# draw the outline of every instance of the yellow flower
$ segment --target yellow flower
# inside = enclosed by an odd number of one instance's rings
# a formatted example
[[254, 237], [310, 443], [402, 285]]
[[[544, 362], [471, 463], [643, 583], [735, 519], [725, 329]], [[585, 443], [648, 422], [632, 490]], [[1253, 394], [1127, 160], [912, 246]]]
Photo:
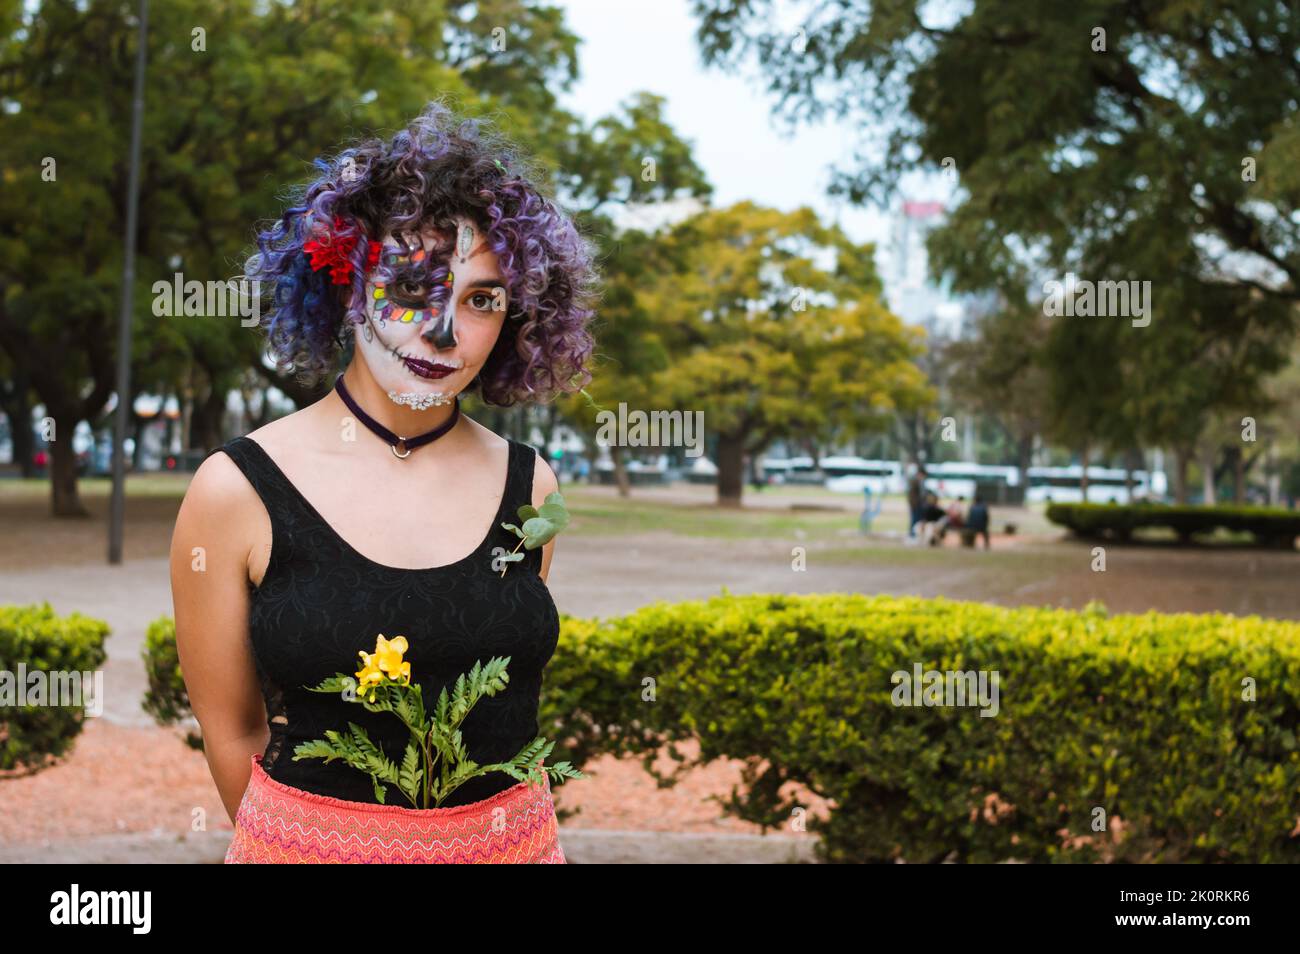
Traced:
[[356, 676], [362, 685], [377, 684], [383, 681], [384, 675], [377, 667], [368, 663], [364, 667], [356, 672]]
[[408, 648], [408, 644], [404, 636], [399, 635], [388, 641], [381, 633], [377, 639], [375, 656], [378, 660], [376, 665], [392, 679], [409, 683], [410, 673], [410, 663], [402, 661], [402, 656]]
[[399, 635], [389, 640], [379, 633], [374, 653], [358, 652], [363, 664], [355, 674], [360, 683], [359, 688], [363, 693], [368, 687], [371, 691], [369, 698], [373, 701], [373, 689], [388, 679], [409, 685], [411, 668], [410, 663], [402, 661], [402, 655], [409, 647], [404, 637]]

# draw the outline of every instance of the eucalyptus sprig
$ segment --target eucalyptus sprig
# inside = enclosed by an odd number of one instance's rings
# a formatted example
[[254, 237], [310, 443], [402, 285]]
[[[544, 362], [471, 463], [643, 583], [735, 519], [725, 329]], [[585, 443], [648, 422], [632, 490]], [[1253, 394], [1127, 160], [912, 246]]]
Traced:
[[465, 781], [499, 770], [518, 780], [541, 784], [544, 772], [557, 782], [564, 778], [579, 779], [587, 777], [566, 761], [543, 766], [555, 744], [539, 736], [523, 747], [511, 761], [480, 766], [470, 758], [461, 734], [461, 725], [480, 698], [494, 695], [507, 687], [509, 657], [494, 657], [458, 677], [450, 694], [443, 687], [430, 719], [426, 714], [420, 685], [410, 683], [410, 663], [401, 661], [408, 644], [402, 635], [390, 640], [379, 634], [374, 654], [360, 653], [365, 665], [354, 675], [338, 673], [310, 691], [337, 693], [373, 712], [393, 712], [407, 727], [410, 737], [400, 765], [388, 758], [361, 726], [349, 721], [347, 732], [327, 730], [324, 738], [297, 745], [293, 759], [322, 758], [326, 763], [338, 759], [371, 777], [377, 802], [385, 803], [384, 783], [394, 784], [415, 808], [437, 807]]
[[557, 490], [547, 495], [541, 507], [534, 507], [530, 504], [519, 507], [516, 512], [522, 526], [502, 522], [501, 527], [518, 535], [521, 541], [512, 552], [494, 558], [502, 562], [501, 576], [504, 576], [509, 563], [524, 559], [526, 554], [519, 552], [520, 546], [532, 550], [544, 545], [569, 524], [569, 515], [562, 494]]

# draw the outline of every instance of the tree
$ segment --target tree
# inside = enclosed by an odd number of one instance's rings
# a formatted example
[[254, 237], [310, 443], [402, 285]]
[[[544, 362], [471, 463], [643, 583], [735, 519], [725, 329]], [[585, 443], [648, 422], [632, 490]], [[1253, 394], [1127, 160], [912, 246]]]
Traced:
[[28, 478], [35, 476], [35, 463], [33, 459], [35, 447], [31, 425], [34, 404], [29, 376], [20, 366], [14, 366], [0, 351], [0, 408], [9, 422], [13, 461], [18, 464], [21, 477]]
[[922, 402], [910, 402], [899, 408], [892, 421], [893, 433], [907, 458], [916, 465], [936, 460], [935, 441], [946, 410], [950, 409], [949, 366], [946, 354], [952, 342], [949, 338], [933, 334], [926, 339], [926, 349], [917, 357], [917, 364], [929, 388], [930, 400]]
[[1005, 303], [977, 319], [973, 336], [952, 342], [946, 352], [952, 390], [958, 401], [995, 421], [1015, 450], [1021, 485], [1028, 487], [1028, 470], [1035, 438], [1043, 433], [1048, 400], [1048, 384], [1044, 353], [1049, 324], [1040, 310]]
[[[598, 407], [615, 411], [620, 400], [633, 408], [652, 406], [655, 400], [652, 385], [655, 375], [667, 366], [667, 356], [652, 316], [640, 305], [637, 290], [652, 278], [651, 265], [658, 236], [636, 228], [617, 229], [613, 215], [633, 204], [646, 205], [688, 198], [707, 201], [713, 189], [685, 143], [663, 117], [664, 98], [641, 92], [628, 98], [614, 114], [599, 119], [590, 129], [581, 131], [558, 150], [566, 188], [580, 227], [594, 238], [598, 246], [603, 288], [595, 326], [599, 344], [588, 397], [578, 394], [558, 399], [566, 420], [594, 446], [596, 441]], [[620, 497], [631, 494], [622, 446], [609, 447]]]
[[[1259, 310], [1283, 310], [1289, 306], [1275, 298], [1260, 304], [1261, 293], [1248, 287], [1204, 287], [1197, 282], [1169, 283], [1174, 295], [1165, 299], [1173, 320], [1165, 321], [1158, 335], [1127, 335], [1119, 362], [1123, 398], [1116, 413], [1128, 420], [1144, 444], [1172, 447], [1175, 458], [1174, 489], [1177, 502], [1188, 501], [1187, 471], [1201, 446], [1202, 458], [1216, 454], [1227, 432], [1213, 427], [1215, 421], [1243, 408], [1263, 409], [1268, 405], [1265, 390], [1268, 380], [1284, 366], [1288, 358], [1281, 319], [1254, 320]], [[1207, 440], [1213, 443], [1213, 451], [1204, 451]]]
[[[718, 500], [721, 505], [740, 505], [745, 454], [756, 456], [779, 437], [809, 436], [816, 440], [883, 428], [897, 408], [926, 401], [930, 396], [915, 360], [921, 351], [920, 332], [905, 326], [879, 302], [880, 283], [871, 265], [871, 247], [852, 244], [837, 228], [823, 226], [806, 206], [788, 214], [743, 201], [725, 209], [706, 210], [674, 226], [656, 247], [647, 278], [652, 282], [640, 292], [641, 308], [654, 318], [668, 356], [668, 366], [654, 378], [654, 392], [676, 409], [703, 411], [706, 429], [717, 438]], [[821, 264], [825, 252], [833, 252], [834, 265]]]
[[1096, 450], [1128, 446], [1130, 434], [1125, 421], [1118, 413], [1124, 393], [1119, 363], [1125, 327], [1114, 320], [1083, 317], [1056, 317], [1048, 332], [1042, 362], [1048, 371], [1045, 431], [1049, 439], [1078, 453], [1082, 470], [1080, 485], [1085, 501], [1089, 482], [1088, 468]]

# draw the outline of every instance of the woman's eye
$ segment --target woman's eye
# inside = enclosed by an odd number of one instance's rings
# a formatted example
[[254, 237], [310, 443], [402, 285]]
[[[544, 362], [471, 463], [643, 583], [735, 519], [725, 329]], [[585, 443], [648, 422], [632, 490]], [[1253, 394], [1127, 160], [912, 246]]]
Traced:
[[396, 304], [407, 307], [424, 307], [428, 299], [428, 290], [425, 285], [417, 281], [407, 280], [398, 280], [389, 286], [389, 296]]
[[494, 303], [494, 297], [490, 294], [486, 292], [477, 292], [469, 299], [471, 306], [478, 310], [492, 310]]

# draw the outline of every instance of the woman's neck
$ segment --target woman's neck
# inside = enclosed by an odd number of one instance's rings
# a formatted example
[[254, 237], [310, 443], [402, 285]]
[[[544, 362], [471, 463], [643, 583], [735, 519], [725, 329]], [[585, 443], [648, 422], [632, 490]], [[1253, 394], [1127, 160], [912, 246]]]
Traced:
[[[454, 404], [438, 405], [422, 410], [395, 403], [374, 379], [362, 361], [354, 358], [344, 373], [344, 383], [352, 397], [366, 414], [399, 436], [414, 437], [438, 427], [449, 420], [454, 410]], [[332, 399], [341, 401], [337, 394], [332, 394]]]

